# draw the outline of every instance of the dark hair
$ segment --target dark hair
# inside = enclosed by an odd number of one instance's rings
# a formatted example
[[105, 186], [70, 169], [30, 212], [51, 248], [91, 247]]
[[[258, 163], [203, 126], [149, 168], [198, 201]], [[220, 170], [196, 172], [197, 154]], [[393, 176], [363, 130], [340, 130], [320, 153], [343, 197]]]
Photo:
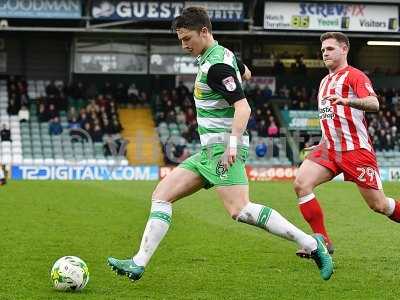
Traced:
[[326, 32], [320, 36], [320, 41], [322, 42], [328, 39], [332, 39], [331, 38], [336, 40], [340, 43], [342, 43], [346, 44], [347, 47], [350, 48], [350, 43], [348, 38], [344, 33], [338, 32]]
[[171, 28], [174, 31], [180, 28], [185, 28], [191, 30], [195, 30], [198, 32], [200, 32], [202, 28], [206, 27], [211, 33], [212, 27], [211, 22], [206, 10], [202, 7], [188, 7], [183, 10], [181, 15], [176, 17], [173, 21]]

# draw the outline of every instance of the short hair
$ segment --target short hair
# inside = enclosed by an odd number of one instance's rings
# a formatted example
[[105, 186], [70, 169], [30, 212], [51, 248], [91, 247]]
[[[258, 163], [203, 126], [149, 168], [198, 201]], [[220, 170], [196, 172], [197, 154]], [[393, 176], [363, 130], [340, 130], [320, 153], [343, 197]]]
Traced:
[[177, 16], [173, 21], [171, 28], [174, 31], [180, 28], [185, 28], [191, 30], [195, 30], [198, 32], [200, 32], [202, 28], [206, 27], [211, 33], [212, 27], [211, 22], [206, 10], [202, 7], [198, 7], [192, 6], [193, 7], [188, 7], [183, 10], [181, 15]]
[[322, 42], [328, 39], [332, 39], [331, 38], [336, 40], [340, 43], [342, 43], [346, 44], [347, 47], [350, 48], [350, 43], [348, 38], [344, 33], [340, 32], [326, 32], [320, 36], [320, 41]]

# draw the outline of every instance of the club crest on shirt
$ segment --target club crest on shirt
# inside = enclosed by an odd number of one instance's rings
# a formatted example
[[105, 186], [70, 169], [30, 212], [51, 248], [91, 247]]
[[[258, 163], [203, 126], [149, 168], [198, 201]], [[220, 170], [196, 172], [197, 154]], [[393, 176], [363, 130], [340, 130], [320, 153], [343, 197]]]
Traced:
[[234, 79], [233, 76], [229, 76], [222, 80], [222, 82], [225, 87], [228, 91], [234, 91], [236, 88], [236, 84]]

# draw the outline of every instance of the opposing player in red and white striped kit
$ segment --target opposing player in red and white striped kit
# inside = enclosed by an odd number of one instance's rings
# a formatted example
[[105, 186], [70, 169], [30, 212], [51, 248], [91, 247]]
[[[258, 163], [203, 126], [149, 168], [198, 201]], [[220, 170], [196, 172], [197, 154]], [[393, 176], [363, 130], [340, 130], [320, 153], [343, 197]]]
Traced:
[[[325, 65], [329, 71], [328, 75], [321, 81], [318, 94], [318, 104], [322, 138], [319, 145], [310, 147], [311, 152], [302, 164], [297, 174], [294, 184], [294, 188], [298, 198], [300, 211], [314, 232], [322, 234], [325, 238], [329, 252], [333, 253], [333, 245], [325, 228], [323, 212], [313, 191], [315, 187], [330, 180], [342, 172], [346, 181], [353, 181], [357, 186], [362, 196], [371, 209], [388, 217], [395, 222], [400, 222], [400, 202], [385, 196], [381, 182], [375, 153], [368, 133], [365, 112], [377, 112], [379, 108], [379, 102], [368, 77], [361, 71], [347, 64], [347, 56], [350, 46], [348, 38], [345, 34], [338, 32], [328, 32], [321, 35], [320, 39], [322, 44], [321, 49]], [[300, 250], [296, 253], [302, 257], [308, 257], [304, 251]]]

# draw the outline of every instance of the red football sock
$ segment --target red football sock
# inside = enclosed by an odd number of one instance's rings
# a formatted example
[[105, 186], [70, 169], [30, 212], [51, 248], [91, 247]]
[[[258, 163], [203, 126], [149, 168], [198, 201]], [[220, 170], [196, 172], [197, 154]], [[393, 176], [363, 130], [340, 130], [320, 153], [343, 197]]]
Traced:
[[398, 201], [396, 201], [396, 203], [395, 208], [393, 213], [389, 218], [394, 221], [398, 223], [400, 223], [400, 202]]
[[314, 233], [319, 233], [323, 235], [324, 236], [327, 243], [331, 243], [331, 242], [326, 231], [324, 223], [324, 217], [323, 212], [316, 198], [313, 198], [313, 199], [304, 203], [299, 204], [299, 207], [302, 214], [305, 220], [308, 222]]

